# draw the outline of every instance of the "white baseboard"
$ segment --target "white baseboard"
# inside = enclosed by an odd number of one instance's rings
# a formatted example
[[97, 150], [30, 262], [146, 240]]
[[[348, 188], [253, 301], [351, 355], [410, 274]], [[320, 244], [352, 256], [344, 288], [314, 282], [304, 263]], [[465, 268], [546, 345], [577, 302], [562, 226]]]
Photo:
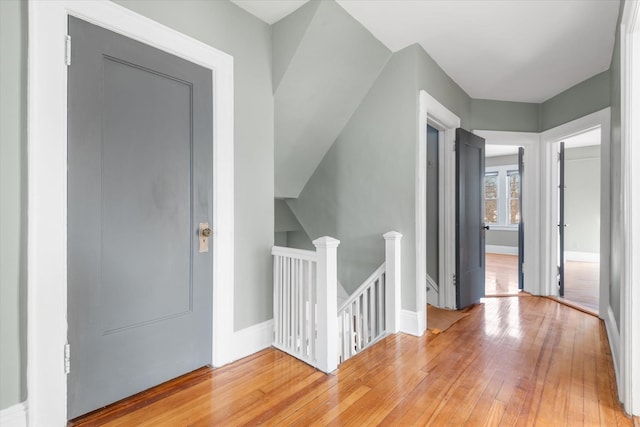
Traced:
[[273, 318], [264, 322], [243, 329], [234, 333], [234, 361], [245, 357], [262, 350], [271, 346], [273, 341], [273, 333], [274, 327]]
[[21, 402], [0, 411], [0, 425], [3, 427], [27, 427], [27, 402]]
[[511, 255], [518, 255], [518, 248], [516, 245], [515, 247], [511, 246], [490, 245], [486, 245], [485, 249], [487, 254], [488, 253], [496, 254]]
[[607, 314], [604, 320], [611, 351], [616, 379], [618, 396], [622, 396], [620, 371], [621, 343], [619, 330], [615, 318], [615, 316], [610, 306], [607, 308]]
[[416, 312], [402, 309], [400, 313], [400, 332], [410, 334], [416, 336], [420, 336], [419, 329], [418, 313]]
[[565, 251], [565, 260], [568, 261], [588, 262], [599, 263], [600, 261], [600, 254], [598, 253], [583, 252], [569, 251]]

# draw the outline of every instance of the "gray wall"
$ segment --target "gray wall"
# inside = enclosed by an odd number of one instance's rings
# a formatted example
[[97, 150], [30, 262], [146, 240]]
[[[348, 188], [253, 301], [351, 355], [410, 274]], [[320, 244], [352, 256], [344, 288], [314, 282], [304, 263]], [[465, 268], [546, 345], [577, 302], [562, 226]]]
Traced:
[[[420, 45], [415, 44], [407, 48], [411, 50], [416, 58], [417, 64], [416, 72], [417, 84], [417, 90], [424, 90], [455, 114], [460, 118], [462, 127], [468, 130], [471, 129], [471, 99], [440, 67]], [[417, 130], [417, 123], [415, 127]]]
[[611, 118], [611, 143], [610, 147], [611, 195], [610, 207], [611, 211], [611, 223], [610, 227], [611, 245], [610, 272], [610, 305], [614, 314], [617, 326], [620, 327], [621, 282], [621, 275], [623, 267], [623, 240], [622, 235], [623, 231], [621, 202], [621, 184], [622, 180], [621, 173], [622, 167], [621, 144], [621, 80], [620, 57], [620, 26], [625, 0], [622, 0], [616, 29], [615, 44], [610, 70]]
[[312, 241], [287, 204], [286, 200], [277, 198], [275, 201], [274, 207], [275, 215], [275, 245], [300, 249], [312, 250], [316, 249]]
[[565, 230], [565, 251], [600, 253], [600, 146], [587, 146], [589, 147], [570, 148], [565, 150], [565, 223], [568, 225]]
[[372, 272], [384, 261], [384, 242], [382, 234], [392, 229], [403, 233], [403, 307], [415, 310], [414, 261], [414, 170], [405, 166], [413, 163], [416, 126], [415, 59], [414, 49], [405, 49], [393, 55], [349, 122], [325, 156], [297, 199], [288, 200], [288, 204], [312, 240], [325, 234], [340, 239], [338, 266], [339, 280], [348, 292], [352, 292]]
[[544, 131], [600, 110], [610, 106], [610, 71], [607, 70], [573, 86], [559, 94], [549, 99], [540, 105], [540, 125], [539, 130]]
[[15, 0], [4, 1], [0, 2], [0, 225], [0, 410], [4, 409], [26, 399], [26, 54], [27, 10], [26, 3]]
[[506, 246], [518, 248], [518, 230], [493, 230], [491, 229], [486, 232], [486, 245]]
[[464, 127], [469, 125], [470, 99], [464, 91], [457, 86], [419, 45], [412, 45], [394, 54], [303, 190], [299, 198], [287, 202], [312, 239], [322, 235], [335, 236], [342, 241], [339, 251], [339, 280], [350, 293], [383, 261], [384, 245], [381, 235], [392, 229], [402, 233], [402, 272], [403, 278], [402, 305], [404, 309], [415, 310], [415, 158], [417, 151], [417, 114], [419, 89], [423, 89], [460, 117]]
[[485, 157], [485, 167], [501, 166], [514, 165], [518, 165], [518, 156], [514, 154], [515, 155], [505, 155], [489, 157]]
[[271, 72], [271, 27], [228, 1], [169, 0], [160, 2], [118, 0], [117, 2], [137, 12], [227, 53], [234, 57], [235, 154], [235, 294], [234, 329], [238, 330], [272, 318], [272, 272], [270, 250], [274, 242], [273, 135], [274, 118]]
[[300, 230], [302, 229], [302, 227], [293, 213], [288, 206], [285, 199], [281, 199], [277, 198], [279, 199], [275, 199], [274, 206], [274, 230], [276, 233], [289, 231]]
[[[274, 92], [275, 120], [275, 192], [278, 197], [297, 197], [330, 147], [343, 129], [391, 55], [390, 51], [340, 6], [332, 0], [308, 3], [281, 23], [274, 24], [274, 43], [278, 43], [274, 60], [277, 74], [283, 73]], [[302, 37], [292, 56], [290, 46], [297, 37]], [[309, 22], [309, 11], [315, 7], [315, 13]], [[304, 32], [300, 32], [300, 23], [308, 25]], [[283, 72], [284, 58], [290, 58]]]
[[529, 103], [500, 101], [476, 99], [471, 99], [471, 121], [470, 128], [474, 130], [520, 131], [521, 132], [538, 132], [539, 128], [539, 104]]

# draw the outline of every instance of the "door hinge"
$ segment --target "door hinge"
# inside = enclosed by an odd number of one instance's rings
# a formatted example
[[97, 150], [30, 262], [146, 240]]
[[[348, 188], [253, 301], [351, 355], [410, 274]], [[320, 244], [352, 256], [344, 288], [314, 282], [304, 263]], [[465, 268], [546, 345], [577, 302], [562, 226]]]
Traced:
[[453, 286], [455, 287], [457, 285], [457, 281], [456, 274], [453, 274]]
[[67, 66], [70, 66], [71, 62], [71, 37], [70, 35], [66, 35], [65, 44], [65, 62]]
[[70, 372], [70, 344], [66, 343], [64, 347], [64, 368], [65, 374], [69, 374]]

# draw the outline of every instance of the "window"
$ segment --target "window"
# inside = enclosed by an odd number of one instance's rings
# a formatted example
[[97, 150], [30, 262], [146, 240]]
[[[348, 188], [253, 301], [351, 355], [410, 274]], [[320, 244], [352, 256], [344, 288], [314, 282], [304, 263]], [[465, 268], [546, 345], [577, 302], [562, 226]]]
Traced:
[[484, 220], [485, 224], [496, 226], [513, 227], [517, 226], [520, 220], [519, 202], [520, 194], [520, 175], [516, 165], [510, 165], [508, 166], [490, 167], [486, 169], [485, 174], [484, 192], [485, 204], [485, 215]]
[[507, 171], [508, 201], [508, 205], [509, 225], [517, 225], [520, 220], [519, 204], [520, 190], [520, 176], [518, 170]]
[[484, 220], [485, 224], [498, 224], [498, 172], [490, 172], [485, 174], [485, 218]]

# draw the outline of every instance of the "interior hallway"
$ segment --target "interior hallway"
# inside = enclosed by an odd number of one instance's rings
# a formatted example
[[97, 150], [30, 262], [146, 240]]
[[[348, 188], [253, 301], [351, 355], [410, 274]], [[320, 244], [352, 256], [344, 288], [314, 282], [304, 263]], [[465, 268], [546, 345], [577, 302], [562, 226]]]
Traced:
[[215, 371], [207, 368], [85, 418], [73, 425], [146, 426], [274, 425], [444, 425], [586, 425], [631, 426], [633, 421], [625, 416], [618, 402], [611, 356], [603, 323], [599, 319], [546, 298], [534, 297], [487, 298], [470, 310], [470, 314], [440, 335], [426, 334], [420, 338], [403, 334], [393, 335], [341, 365], [335, 375], [326, 375], [274, 349], [268, 349]]

